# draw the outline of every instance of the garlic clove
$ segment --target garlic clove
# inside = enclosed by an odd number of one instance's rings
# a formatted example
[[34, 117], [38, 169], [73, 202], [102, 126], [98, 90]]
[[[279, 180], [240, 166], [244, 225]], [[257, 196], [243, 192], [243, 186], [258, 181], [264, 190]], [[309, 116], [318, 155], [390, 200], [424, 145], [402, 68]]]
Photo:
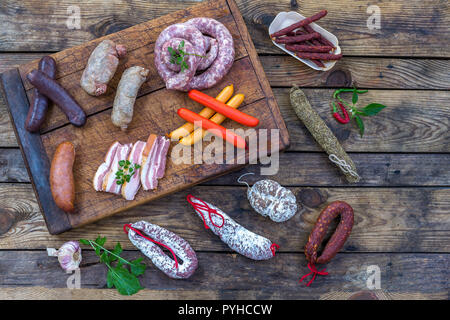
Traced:
[[63, 244], [58, 250], [51, 248], [47, 248], [48, 256], [57, 256], [60, 264], [62, 268], [66, 271], [72, 271], [78, 269], [82, 259], [81, 253], [81, 249], [80, 245], [78, 241], [70, 241]]

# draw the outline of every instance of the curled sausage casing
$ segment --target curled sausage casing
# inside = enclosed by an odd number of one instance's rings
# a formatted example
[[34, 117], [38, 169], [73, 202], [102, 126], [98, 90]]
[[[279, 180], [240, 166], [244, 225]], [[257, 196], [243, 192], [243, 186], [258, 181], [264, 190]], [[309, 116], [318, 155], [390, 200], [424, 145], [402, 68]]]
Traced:
[[[43, 122], [44, 122], [48, 107], [48, 98], [44, 95], [35, 87], [33, 90], [33, 99], [28, 112], [25, 124], [25, 128], [30, 132], [34, 132], [38, 131]], [[39, 61], [38, 68], [41, 72], [45, 73], [50, 78], [54, 79], [56, 74], [56, 63], [54, 59], [49, 56], [45, 56]]]
[[[351, 232], [354, 220], [353, 208], [347, 203], [343, 201], [335, 201], [331, 203], [321, 212], [313, 229], [309, 236], [308, 241], [305, 247], [305, 254], [308, 261], [314, 264], [321, 264], [329, 262], [339, 251], [342, 248]], [[331, 223], [338, 215], [341, 215], [341, 219], [339, 224], [319, 257], [317, 257], [317, 252], [322, 241], [327, 232], [328, 228]]]
[[134, 66], [125, 70], [122, 76], [117, 89], [112, 111], [111, 118], [114, 125], [119, 127], [123, 130], [127, 129], [128, 124], [132, 121], [134, 105], [139, 89], [146, 79], [149, 73], [149, 70], [139, 66]]
[[52, 159], [50, 173], [50, 184], [52, 195], [57, 206], [66, 212], [74, 212], [75, 191], [75, 187], [73, 173], [73, 166], [75, 159], [75, 150], [74, 145], [70, 142], [64, 142], [59, 144]]

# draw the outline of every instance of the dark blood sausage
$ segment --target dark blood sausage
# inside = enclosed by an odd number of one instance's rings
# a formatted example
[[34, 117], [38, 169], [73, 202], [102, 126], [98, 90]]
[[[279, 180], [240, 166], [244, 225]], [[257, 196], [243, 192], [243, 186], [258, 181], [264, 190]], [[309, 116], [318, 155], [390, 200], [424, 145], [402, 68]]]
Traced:
[[[45, 95], [41, 94], [37, 88], [33, 88], [33, 99], [26, 118], [25, 127], [29, 132], [34, 132], [38, 131], [43, 122], [44, 122], [48, 107], [48, 99]], [[46, 74], [50, 78], [54, 79], [56, 74], [56, 63], [54, 59], [49, 56], [44, 56], [39, 62], [38, 67], [40, 71]]]
[[40, 92], [46, 96], [56, 104], [65, 114], [71, 123], [76, 126], [81, 126], [85, 124], [86, 120], [86, 115], [84, 111], [77, 103], [69, 93], [54, 80], [49, 77], [40, 71], [36, 70], [32, 70], [27, 76], [27, 78], [33, 86], [37, 88]]
[[287, 45], [285, 46], [287, 50], [298, 52], [311, 52], [326, 53], [330, 52], [333, 48], [334, 47], [326, 46], [321, 46], [305, 45], [301, 45], [294, 44], [290, 45]]
[[324, 10], [323, 10], [310, 17], [308, 17], [302, 20], [276, 32], [272, 34], [271, 35], [272, 38], [277, 37], [284, 35], [298, 28], [300, 28], [311, 23], [320, 19], [326, 15], [328, 11]]
[[[314, 264], [321, 264], [329, 262], [339, 251], [342, 248], [352, 229], [354, 218], [353, 210], [350, 205], [343, 201], [335, 201], [331, 203], [321, 212], [313, 229], [309, 236], [308, 242], [305, 247], [305, 254], [308, 261]], [[330, 224], [339, 215], [341, 216], [341, 220], [334, 233], [331, 237], [320, 256], [321, 257], [317, 257], [317, 252], [320, 245], [321, 244]]]
[[302, 52], [295, 52], [296, 56], [300, 58], [308, 59], [327, 60], [338, 60], [342, 58], [342, 54], [336, 54], [322, 53]]
[[318, 33], [314, 33], [310, 34], [305, 34], [293, 36], [279, 37], [278, 37], [273, 40], [277, 43], [282, 44], [286, 44], [297, 43], [307, 41], [312, 39], [316, 39], [320, 37], [320, 34]]
[[75, 187], [73, 173], [73, 166], [75, 159], [75, 148], [71, 142], [64, 142], [59, 144], [52, 159], [49, 178], [52, 196], [57, 206], [66, 212], [74, 212], [75, 191]]
[[[188, 278], [194, 273], [198, 265], [197, 255], [188, 242], [174, 233], [157, 225], [152, 224], [145, 221], [140, 221], [133, 224], [128, 232], [128, 236], [131, 242], [145, 255], [152, 261], [155, 266], [171, 278], [178, 279], [184, 279]], [[182, 259], [182, 264], [179, 264], [162, 250], [156, 243], [144, 238], [132, 229], [135, 229], [143, 235], [167, 247], [178, 257]]]

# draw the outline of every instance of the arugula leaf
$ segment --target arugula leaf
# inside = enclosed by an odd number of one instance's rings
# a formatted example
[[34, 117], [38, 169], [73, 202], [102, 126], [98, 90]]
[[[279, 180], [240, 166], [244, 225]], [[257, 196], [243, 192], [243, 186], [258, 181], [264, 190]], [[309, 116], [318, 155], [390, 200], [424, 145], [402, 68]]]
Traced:
[[[108, 268], [106, 283], [108, 288], [115, 287], [121, 295], [131, 295], [143, 289], [137, 276], [144, 274], [146, 266], [142, 261], [142, 257], [136, 259], [130, 262], [119, 256], [123, 250], [119, 242], [115, 245], [114, 250], [110, 251], [103, 247], [106, 241], [106, 237], [102, 237], [98, 236], [95, 241], [92, 241], [84, 239], [80, 239], [80, 243], [91, 246], [100, 258], [100, 262], [104, 263]], [[114, 261], [118, 261], [115, 266], [111, 265]], [[130, 271], [127, 267], [128, 264], [130, 267]]]
[[362, 137], [364, 133], [364, 124], [361, 118], [359, 117], [361, 116], [355, 115], [355, 119], [358, 126], [360, 130], [360, 136]]
[[131, 261], [130, 269], [132, 273], [136, 276], [138, 276], [144, 274], [146, 267], [147, 266], [143, 263], [140, 262], [144, 259], [141, 257]]
[[368, 105], [361, 110], [365, 116], [372, 116], [378, 114], [381, 110], [385, 108], [386, 106], [383, 105], [378, 103], [372, 103]]
[[120, 294], [125, 295], [132, 295], [138, 292], [142, 289], [144, 289], [135, 275], [130, 273], [124, 266], [117, 266], [113, 268], [109, 267], [107, 278], [107, 280], [109, 276], [110, 283], [117, 289]]

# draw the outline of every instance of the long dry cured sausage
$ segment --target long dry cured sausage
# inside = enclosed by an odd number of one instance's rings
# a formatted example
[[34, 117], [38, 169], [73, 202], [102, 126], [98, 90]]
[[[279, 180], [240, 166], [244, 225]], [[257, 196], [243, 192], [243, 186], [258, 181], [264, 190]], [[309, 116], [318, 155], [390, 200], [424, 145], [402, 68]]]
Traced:
[[[145, 255], [152, 261], [154, 265], [168, 276], [175, 279], [185, 279], [190, 277], [196, 271], [198, 264], [197, 256], [194, 251], [187, 241], [172, 232], [157, 225], [152, 224], [145, 221], [140, 221], [130, 225], [125, 225], [124, 229], [128, 234], [130, 241]], [[159, 244], [171, 251], [174, 256], [174, 260], [166, 254], [158, 245]], [[183, 263], [179, 265], [177, 257], [181, 258]]]
[[[309, 236], [308, 241], [305, 247], [305, 254], [308, 261], [313, 264], [321, 264], [329, 262], [339, 251], [342, 248], [351, 232], [354, 221], [354, 216], [352, 207], [347, 203], [343, 201], [334, 201], [327, 206], [320, 214], [314, 227]], [[340, 214], [341, 219], [339, 224], [322, 252], [320, 256], [318, 256], [318, 251], [320, 244], [321, 244], [330, 224]]]
[[38, 70], [32, 70], [27, 76], [27, 78], [31, 83], [34, 86], [43, 94], [53, 101], [65, 114], [71, 123], [76, 126], [81, 126], [85, 124], [86, 120], [86, 115], [84, 111], [67, 91], [54, 80], [42, 72]]
[[248, 230], [236, 222], [221, 210], [214, 206], [202, 200], [191, 195], [188, 195], [187, 200], [193, 207], [198, 216], [203, 220], [205, 228], [208, 228], [233, 250], [246, 257], [255, 260], [265, 260], [270, 259], [275, 256], [275, 252], [279, 247], [279, 246], [263, 236], [259, 235]]
[[75, 190], [75, 186], [73, 174], [73, 166], [75, 159], [75, 150], [74, 145], [70, 142], [66, 141], [58, 145], [54, 154], [51, 164], [49, 181], [50, 180], [51, 193], [57, 206], [66, 212], [74, 212]]
[[[33, 99], [26, 118], [25, 127], [29, 132], [34, 132], [38, 131], [45, 119], [46, 114], [48, 109], [48, 98], [44, 95], [35, 87], [33, 90]], [[42, 72], [52, 79], [54, 79], [56, 75], [56, 63], [54, 59], [49, 56], [44, 56], [39, 62], [38, 66], [38, 70]]]
[[[159, 74], [166, 84], [167, 89], [186, 91], [193, 89], [205, 89], [213, 86], [219, 82], [229, 71], [233, 63], [235, 55], [234, 44], [231, 34], [223, 24], [213, 19], [200, 17], [189, 20], [184, 23], [175, 24], [168, 27], [161, 32], [155, 44], [155, 64]], [[182, 68], [173, 62], [168, 51], [169, 47], [176, 51], [179, 47], [183, 43], [183, 51], [188, 54], [184, 57], [187, 68]], [[195, 72], [204, 70], [201, 74]]]

